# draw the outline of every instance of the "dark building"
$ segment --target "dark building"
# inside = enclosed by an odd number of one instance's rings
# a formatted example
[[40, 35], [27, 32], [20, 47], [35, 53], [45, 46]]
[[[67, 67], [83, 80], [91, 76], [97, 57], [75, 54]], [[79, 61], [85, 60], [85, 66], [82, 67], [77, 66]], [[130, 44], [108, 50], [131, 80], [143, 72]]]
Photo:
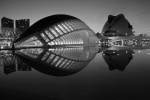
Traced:
[[3, 17], [1, 20], [1, 27], [5, 27], [14, 28], [14, 20], [12, 19], [8, 19], [10, 18]]
[[28, 19], [19, 19], [21, 20], [17, 20], [15, 21], [16, 25], [17, 30], [18, 29], [23, 33], [29, 28], [30, 24], [30, 20]]
[[116, 16], [110, 15], [109, 14], [108, 19], [104, 26], [102, 30], [103, 36], [134, 36], [133, 32], [134, 33], [132, 30], [134, 28], [132, 26], [128, 21], [123, 14], [120, 14]]

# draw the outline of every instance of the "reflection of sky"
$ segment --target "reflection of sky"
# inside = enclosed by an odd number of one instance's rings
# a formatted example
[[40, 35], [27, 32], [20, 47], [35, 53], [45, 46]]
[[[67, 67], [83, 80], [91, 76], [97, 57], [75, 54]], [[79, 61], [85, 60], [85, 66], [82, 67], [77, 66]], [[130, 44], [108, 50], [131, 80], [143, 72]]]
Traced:
[[120, 13], [124, 13], [126, 17], [130, 22], [137, 34], [138, 33], [140, 32], [144, 33], [149, 30], [150, 22], [149, 17], [150, 19], [150, 6], [149, 8], [150, 1], [148, 0], [52, 0], [5, 0], [1, 0], [0, 3], [0, 18], [4, 17], [3, 16], [14, 19], [28, 18], [31, 19], [31, 24], [44, 17], [47, 16], [60, 13], [67, 14], [75, 16], [79, 18], [89, 25], [95, 32], [101, 32], [103, 26], [106, 21], [109, 14], [111, 14], [115, 15]]

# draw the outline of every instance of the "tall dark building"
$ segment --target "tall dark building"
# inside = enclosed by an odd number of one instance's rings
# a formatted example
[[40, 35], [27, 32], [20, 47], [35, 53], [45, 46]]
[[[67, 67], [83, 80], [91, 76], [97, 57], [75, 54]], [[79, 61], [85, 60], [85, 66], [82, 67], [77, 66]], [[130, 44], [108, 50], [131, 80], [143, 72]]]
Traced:
[[17, 20], [15, 21], [16, 25], [17, 30], [18, 29], [23, 33], [29, 28], [30, 24], [30, 20], [28, 19], [19, 19], [21, 20]]
[[14, 20], [12, 19], [8, 19], [10, 18], [3, 17], [1, 20], [1, 27], [5, 27], [14, 28]]

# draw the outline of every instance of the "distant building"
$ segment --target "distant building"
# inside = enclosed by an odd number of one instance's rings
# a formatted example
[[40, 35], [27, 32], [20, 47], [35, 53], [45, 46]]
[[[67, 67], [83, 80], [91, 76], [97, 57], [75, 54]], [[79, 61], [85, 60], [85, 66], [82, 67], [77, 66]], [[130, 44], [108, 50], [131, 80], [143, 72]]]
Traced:
[[14, 20], [12, 19], [8, 19], [10, 18], [3, 17], [1, 20], [1, 27], [5, 27], [14, 28]]
[[23, 33], [29, 28], [30, 24], [30, 20], [28, 19], [19, 19], [21, 20], [17, 20], [15, 21], [16, 25], [17, 30], [18, 29]]
[[123, 14], [118, 14], [120, 15], [112, 16], [114, 15], [110, 15], [109, 14], [108, 19], [104, 26], [102, 30], [103, 36], [109, 36], [107, 37], [112, 36], [110, 37], [115, 36], [134, 36], [134, 31], [132, 31], [133, 27], [132, 26], [129, 22], [125, 17]]

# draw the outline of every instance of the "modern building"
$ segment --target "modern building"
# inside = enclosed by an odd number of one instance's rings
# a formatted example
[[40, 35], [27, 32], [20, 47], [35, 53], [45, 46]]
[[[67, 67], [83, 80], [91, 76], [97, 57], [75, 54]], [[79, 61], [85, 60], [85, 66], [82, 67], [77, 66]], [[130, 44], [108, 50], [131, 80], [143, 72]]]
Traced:
[[8, 19], [10, 18], [3, 17], [1, 20], [1, 27], [5, 27], [14, 28], [14, 20], [12, 19]]
[[133, 27], [132, 26], [129, 22], [125, 17], [123, 14], [118, 14], [120, 15], [112, 16], [114, 15], [110, 15], [109, 14], [108, 19], [105, 24], [102, 30], [103, 37], [104, 36], [110, 37], [117, 36], [134, 36], [134, 31], [132, 31]]
[[28, 19], [19, 19], [21, 20], [17, 20], [15, 21], [16, 25], [16, 28], [20, 30], [21, 32], [22, 33], [23, 33], [29, 28], [30, 24], [30, 20]]
[[66, 15], [54, 15], [42, 19], [40, 20], [34, 24], [26, 31], [20, 37], [20, 38], [15, 41], [15, 46], [16, 48], [27, 47], [34, 47], [51, 46], [63, 46], [80, 45], [93, 44], [98, 43], [98, 39], [94, 32], [83, 22], [79, 19], [72, 16]]

